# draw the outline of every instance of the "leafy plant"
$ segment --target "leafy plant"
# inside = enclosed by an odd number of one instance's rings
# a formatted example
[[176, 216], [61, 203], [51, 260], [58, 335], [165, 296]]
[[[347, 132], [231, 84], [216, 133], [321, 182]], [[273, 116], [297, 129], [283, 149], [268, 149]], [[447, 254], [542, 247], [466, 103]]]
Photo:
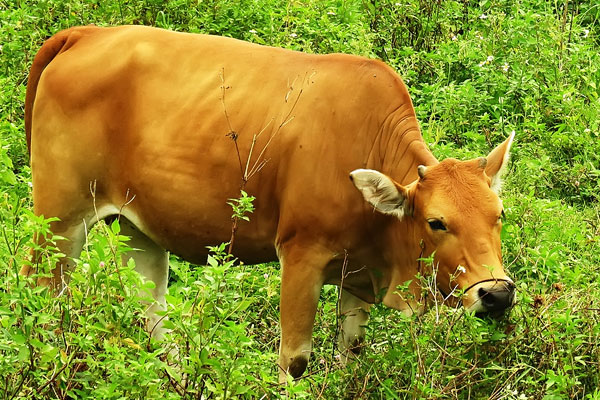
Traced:
[[[278, 288], [280, 281], [277, 264], [250, 266], [239, 264], [223, 245], [213, 248], [205, 267], [195, 267], [172, 256], [166, 325], [172, 330], [164, 342], [156, 342], [147, 335], [145, 313], [153, 283], [141, 280], [133, 264], [122, 264], [122, 254], [131, 250], [117, 223], [99, 225], [91, 234], [63, 295], [57, 296], [17, 273], [29, 259], [35, 233], [49, 238], [38, 273], [46, 274], [56, 259], [48, 218], [31, 213], [31, 174], [24, 137], [23, 106], [28, 69], [40, 44], [57, 30], [80, 24], [146, 24], [174, 30], [224, 35], [268, 45], [316, 53], [342, 52], [380, 58], [399, 71], [410, 91], [427, 142], [438, 158], [483, 156], [514, 129], [516, 137], [503, 195], [507, 217], [502, 232], [505, 265], [516, 281], [519, 302], [503, 321], [484, 321], [461, 310], [441, 305], [420, 317], [408, 318], [378, 305], [373, 307], [364, 351], [355, 363], [343, 368], [336, 357], [336, 288], [324, 287], [317, 316], [312, 359], [306, 375], [286, 387], [289, 398], [495, 398], [518, 399], [599, 398], [600, 310], [600, 100], [600, 7], [592, 1], [550, 2], [540, 0], [426, 1], [353, 0], [349, 1], [216, 0], [206, 1], [0, 0], [0, 337], [0, 398], [69, 398], [278, 398], [283, 389], [275, 383], [278, 342]], [[253, 197], [243, 193], [231, 202], [234, 218], [246, 220], [252, 211]], [[426, 291], [432, 289], [430, 274], [423, 283]]]

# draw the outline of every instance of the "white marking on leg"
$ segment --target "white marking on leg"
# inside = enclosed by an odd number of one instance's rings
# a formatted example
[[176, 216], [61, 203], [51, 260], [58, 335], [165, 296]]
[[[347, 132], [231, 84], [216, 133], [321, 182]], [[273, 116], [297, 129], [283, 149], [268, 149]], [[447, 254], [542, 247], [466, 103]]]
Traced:
[[342, 324], [338, 339], [338, 346], [341, 352], [340, 356], [340, 360], [344, 365], [356, 357], [355, 352], [359, 351], [362, 342], [366, 334], [365, 327], [368, 321], [369, 316], [368, 311], [371, 305], [342, 289], [342, 295], [340, 307], [340, 318], [342, 318]]
[[163, 316], [157, 315], [157, 312], [166, 310], [166, 303], [165, 296], [167, 292], [169, 263], [168, 265], [168, 252], [164, 249], [156, 244], [129, 221], [123, 218], [121, 225], [121, 233], [131, 237], [128, 245], [134, 249], [123, 256], [123, 262], [126, 263], [129, 259], [133, 259], [136, 265], [135, 270], [145, 279], [154, 282], [155, 286], [151, 293], [154, 301], [147, 309], [147, 315], [149, 319], [148, 328], [154, 338], [158, 340], [162, 339], [167, 330], [163, 326]]
[[64, 237], [67, 240], [61, 240], [57, 241], [57, 246], [60, 252], [62, 252], [65, 256], [53, 267], [59, 269], [58, 274], [55, 271], [55, 279], [60, 278], [60, 282], [56, 282], [58, 290], [58, 295], [62, 295], [67, 287], [68, 279], [68, 274], [73, 268], [76, 262], [76, 260], [80, 258], [86, 238], [85, 225], [83, 221], [81, 223], [71, 226], [65, 230], [53, 232], [55, 235]]

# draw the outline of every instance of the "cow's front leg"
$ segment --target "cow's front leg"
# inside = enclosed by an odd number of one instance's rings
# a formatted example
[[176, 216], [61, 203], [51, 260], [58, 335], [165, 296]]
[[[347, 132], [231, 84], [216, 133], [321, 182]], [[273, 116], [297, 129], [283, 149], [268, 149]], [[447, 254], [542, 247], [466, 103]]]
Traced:
[[342, 319], [341, 327], [338, 339], [338, 347], [341, 353], [341, 362], [344, 364], [353, 359], [360, 353], [366, 332], [365, 327], [369, 318], [368, 312], [372, 304], [367, 303], [343, 289], [342, 291], [340, 306], [340, 314], [338, 317]]
[[279, 383], [286, 383], [288, 373], [294, 378], [300, 377], [307, 367], [312, 345], [312, 334], [316, 311], [323, 280], [322, 266], [326, 264], [306, 250], [303, 254], [296, 254], [288, 253], [284, 255], [280, 254], [282, 273], [280, 308], [281, 338], [279, 357]]

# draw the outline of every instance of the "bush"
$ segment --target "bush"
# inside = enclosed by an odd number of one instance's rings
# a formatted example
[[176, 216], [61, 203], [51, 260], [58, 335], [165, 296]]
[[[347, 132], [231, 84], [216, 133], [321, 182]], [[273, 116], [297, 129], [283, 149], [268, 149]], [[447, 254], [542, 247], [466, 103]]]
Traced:
[[[224, 247], [215, 248], [205, 267], [197, 268], [173, 257], [167, 324], [172, 330], [166, 342], [151, 341], [146, 330], [145, 310], [151, 283], [141, 281], [132, 264], [122, 265], [120, 255], [129, 248], [117, 224], [98, 226], [92, 235], [64, 294], [56, 297], [16, 273], [28, 258], [34, 232], [47, 233], [49, 220], [31, 214], [30, 175], [23, 123], [23, 102], [29, 65], [42, 42], [56, 31], [77, 24], [143, 24], [183, 31], [210, 33], [315, 53], [344, 52], [382, 59], [398, 70], [410, 89], [425, 138], [438, 158], [482, 156], [515, 130], [516, 138], [503, 198], [507, 216], [502, 233], [505, 264], [517, 283], [519, 303], [504, 321], [483, 321], [461, 310], [441, 307], [413, 320], [378, 305], [373, 308], [365, 350], [355, 364], [341, 368], [335, 355], [337, 289], [325, 287], [315, 329], [313, 358], [304, 377], [286, 387], [290, 398], [496, 398], [519, 399], [600, 398], [599, 386], [600, 186], [600, 7], [592, 2], [548, 2], [540, 0], [426, 1], [354, 0], [300, 1], [262, 0], [160, 1], [0, 0], [0, 228], [2, 232], [0, 243], [0, 392], [3, 398], [278, 398], [282, 389], [275, 383], [278, 342], [278, 265], [243, 266], [224, 254]], [[43, 265], [52, 265], [53, 256], [49, 247]]]

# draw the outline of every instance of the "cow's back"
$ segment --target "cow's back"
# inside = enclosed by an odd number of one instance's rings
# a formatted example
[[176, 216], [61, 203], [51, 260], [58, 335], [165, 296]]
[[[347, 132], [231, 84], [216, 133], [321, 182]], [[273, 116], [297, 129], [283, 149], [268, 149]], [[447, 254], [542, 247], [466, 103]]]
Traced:
[[[227, 38], [179, 33], [144, 27], [79, 28], [69, 31], [77, 38], [51, 61], [41, 76], [33, 107], [31, 149], [35, 203], [46, 203], [44, 211], [79, 218], [91, 202], [89, 182], [96, 182], [95, 199], [97, 208], [115, 209], [135, 198], [125, 207], [142, 230], [159, 244], [193, 261], [203, 261], [206, 245], [229, 240], [231, 208], [225, 202], [239, 196], [243, 170], [251, 171], [266, 161], [262, 169], [250, 178], [245, 189], [257, 198], [250, 223], [243, 223], [236, 236], [236, 253], [249, 261], [264, 261], [276, 258], [272, 243], [300, 234], [312, 233], [330, 247], [347, 248], [362, 238], [362, 202], [347, 178], [352, 169], [377, 166], [381, 143], [375, 146], [387, 116], [406, 105], [412, 111], [409, 96], [399, 78], [380, 62], [344, 55], [319, 56], [251, 44]], [[49, 199], [51, 187], [65, 194], [65, 199]], [[237, 137], [237, 150], [232, 136]]]

